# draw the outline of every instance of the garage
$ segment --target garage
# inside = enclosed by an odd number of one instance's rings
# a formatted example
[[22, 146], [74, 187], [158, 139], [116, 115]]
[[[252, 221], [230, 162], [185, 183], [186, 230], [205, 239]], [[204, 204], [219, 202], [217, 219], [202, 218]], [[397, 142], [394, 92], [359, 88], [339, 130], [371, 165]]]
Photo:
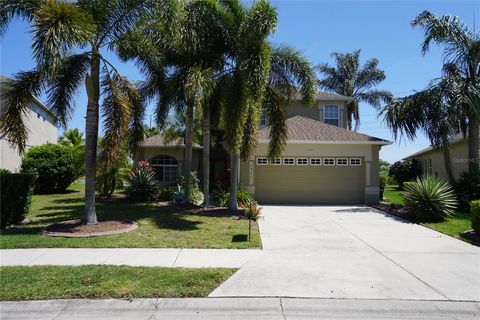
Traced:
[[259, 157], [255, 163], [255, 198], [259, 203], [270, 204], [349, 204], [364, 203], [364, 184], [365, 171], [362, 158], [281, 158], [269, 161], [265, 158]]

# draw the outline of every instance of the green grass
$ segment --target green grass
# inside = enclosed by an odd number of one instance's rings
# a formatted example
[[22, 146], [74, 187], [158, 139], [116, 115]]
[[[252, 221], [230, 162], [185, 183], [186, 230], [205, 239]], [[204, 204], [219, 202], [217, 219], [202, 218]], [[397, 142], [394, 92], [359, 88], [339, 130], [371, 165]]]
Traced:
[[[469, 213], [461, 212], [456, 212], [454, 215], [440, 222], [430, 223], [420, 223], [421, 225], [437, 231], [451, 236], [471, 243], [480, 246], [480, 243], [466, 238], [462, 236], [462, 233], [468, 230], [472, 229], [471, 224], [471, 219]], [[384, 198], [387, 202], [397, 204], [403, 204], [402, 191], [398, 189], [398, 186], [386, 186], [384, 194]]]
[[198, 269], [110, 266], [88, 265], [84, 266], [40, 266], [4, 267], [0, 268], [0, 300], [31, 300], [69, 298], [128, 298], [151, 297], [205, 297], [235, 272], [235, 269]]
[[160, 206], [153, 202], [133, 202], [125, 199], [109, 200], [97, 200], [97, 213], [99, 220], [116, 219], [127, 219], [135, 221], [139, 224], [139, 228], [129, 233], [107, 236], [87, 238], [70, 238], [50, 237], [41, 235], [41, 229], [50, 224], [62, 221], [80, 218], [83, 214], [84, 204], [84, 185], [72, 185], [68, 194], [38, 195], [33, 196], [31, 209], [27, 218], [32, 221], [25, 225], [19, 225], [2, 231], [0, 237], [0, 248], [45, 248], [62, 247], [107, 248], [119, 247], [132, 248], [166, 247], [187, 248], [237, 248], [260, 247], [261, 243], [257, 223], [252, 223], [252, 242], [243, 241], [248, 233], [248, 220], [243, 219], [237, 220], [229, 216], [225, 216], [189, 213]]
[[397, 187], [399, 186], [390, 185], [385, 187], [384, 194], [384, 200], [385, 200], [390, 203], [397, 204], [403, 204], [403, 198], [401, 194], [402, 191]]

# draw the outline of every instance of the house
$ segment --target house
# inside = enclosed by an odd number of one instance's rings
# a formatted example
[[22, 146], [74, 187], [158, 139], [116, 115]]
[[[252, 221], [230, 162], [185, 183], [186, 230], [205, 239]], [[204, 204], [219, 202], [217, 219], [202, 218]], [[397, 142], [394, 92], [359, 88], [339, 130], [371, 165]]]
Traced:
[[[431, 146], [406, 157], [404, 160], [409, 159], [414, 159], [418, 160], [422, 167], [423, 174], [426, 174], [438, 176], [448, 179], [446, 172], [444, 159], [442, 150]], [[452, 138], [450, 142], [451, 144], [450, 149], [454, 179], [459, 179], [461, 173], [468, 170], [468, 141], [461, 133]]]
[[[32, 97], [32, 101], [27, 111], [24, 116], [24, 122], [28, 130], [27, 149], [30, 147], [44, 144], [48, 142], [56, 143], [57, 139], [57, 129], [56, 125], [57, 119], [55, 115], [36, 97]], [[21, 163], [21, 156], [16, 148], [12, 147], [9, 142], [4, 136], [0, 134], [0, 168], [7, 169], [14, 172], [19, 171]], [[8, 78], [0, 75], [0, 108], [4, 107], [2, 95], [8, 90]]]
[[[307, 107], [296, 101], [286, 108], [285, 114], [288, 133], [286, 148], [278, 159], [268, 159], [269, 128], [266, 118], [262, 115], [257, 146], [251, 157], [240, 164], [240, 185], [253, 195], [258, 202], [268, 204], [294, 203], [299, 204], [331, 204], [374, 203], [379, 201], [379, 151], [382, 146], [392, 144], [389, 141], [347, 130], [346, 105], [352, 98], [319, 91], [314, 105]], [[176, 175], [181, 174], [184, 145], [182, 139], [171, 143], [164, 143], [161, 135], [145, 139], [137, 153], [136, 160], [149, 160], [159, 173], [159, 177], [166, 183], [173, 181]], [[214, 183], [228, 168], [228, 157], [221, 147], [211, 148], [211, 172]], [[192, 170], [196, 170], [201, 173], [201, 159], [202, 147], [195, 144], [193, 152]]]

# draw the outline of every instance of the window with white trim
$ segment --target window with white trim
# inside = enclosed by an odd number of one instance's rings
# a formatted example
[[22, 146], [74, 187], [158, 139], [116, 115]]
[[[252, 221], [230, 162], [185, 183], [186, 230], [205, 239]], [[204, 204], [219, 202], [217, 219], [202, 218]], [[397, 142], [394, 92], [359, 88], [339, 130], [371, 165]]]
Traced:
[[335, 159], [333, 158], [323, 158], [323, 165], [326, 166], [334, 166], [335, 164]]
[[361, 166], [361, 158], [350, 158], [350, 166]]
[[270, 165], [281, 165], [282, 161], [281, 163], [281, 158], [275, 158], [270, 160]]
[[293, 158], [283, 158], [283, 164], [286, 165], [295, 165], [295, 159]]
[[268, 165], [268, 159], [265, 157], [257, 157], [256, 160], [256, 164], [259, 165]]
[[308, 159], [306, 158], [299, 158], [295, 159], [297, 160], [297, 165], [308, 165]]
[[310, 165], [317, 166], [323, 165], [322, 164], [322, 159], [320, 158], [310, 158]]
[[339, 107], [336, 105], [326, 105], [328, 106], [324, 106], [324, 110], [323, 114], [325, 123], [336, 126], [339, 126]]
[[348, 166], [348, 158], [337, 158], [336, 161], [337, 166]]
[[179, 170], [178, 165], [178, 161], [174, 157], [167, 155], [159, 155], [149, 160], [150, 164], [154, 168], [159, 181], [164, 182], [174, 182], [178, 177]]

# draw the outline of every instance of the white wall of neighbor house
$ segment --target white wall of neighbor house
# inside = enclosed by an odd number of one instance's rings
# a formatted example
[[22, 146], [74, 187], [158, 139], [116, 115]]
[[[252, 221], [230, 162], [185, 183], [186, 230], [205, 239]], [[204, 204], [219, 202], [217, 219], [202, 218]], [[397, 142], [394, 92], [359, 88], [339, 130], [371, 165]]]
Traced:
[[[48, 143], [56, 143], [57, 139], [57, 130], [52, 117], [46, 110], [36, 104], [32, 104], [30, 108], [27, 112], [24, 120], [28, 131], [27, 148], [34, 146], [42, 145]], [[8, 169], [13, 172], [19, 172], [22, 158], [17, 149], [11, 146], [9, 142], [2, 136], [0, 140], [0, 168]]]
[[[360, 158], [363, 170], [364, 170], [363, 177], [360, 182], [364, 187], [364, 203], [377, 203], [379, 200], [379, 152], [380, 147], [378, 145], [362, 144], [299, 144], [288, 143], [286, 148], [280, 157], [288, 157], [299, 158], [303, 157], [308, 158]], [[268, 152], [268, 144], [264, 143], [259, 143], [253, 156], [246, 161], [241, 162], [240, 184], [251, 194], [255, 195], [256, 176], [255, 173], [256, 167], [255, 159], [258, 157], [265, 157]], [[329, 179], [326, 183], [335, 184], [337, 189], [341, 189], [341, 185], [346, 181]], [[349, 170], [346, 166], [344, 170]], [[308, 179], [305, 183], [309, 183]], [[282, 180], [282, 177], [277, 178]]]

